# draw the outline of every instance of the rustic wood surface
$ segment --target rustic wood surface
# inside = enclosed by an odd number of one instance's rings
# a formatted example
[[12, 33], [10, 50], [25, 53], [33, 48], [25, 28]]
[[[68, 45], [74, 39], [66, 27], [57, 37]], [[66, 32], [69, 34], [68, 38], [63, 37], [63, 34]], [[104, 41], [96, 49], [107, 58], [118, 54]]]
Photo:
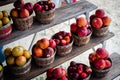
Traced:
[[73, 45], [73, 49], [72, 52], [68, 55], [67, 55], [64, 57], [62, 57], [56, 56], [56, 58], [54, 62], [54, 63], [49, 66], [44, 68], [39, 68], [41, 67], [36, 66], [36, 64], [32, 63], [32, 68], [30, 72], [22, 77], [18, 78], [16, 78], [10, 74], [10, 72], [7, 68], [6, 66], [5, 69], [5, 73], [4, 74], [5, 80], [30, 80], [31, 78], [35, 78], [34, 77], [39, 75], [44, 72], [48, 69], [52, 67], [55, 67], [63, 63], [64, 62], [69, 60], [79, 55], [89, 49], [95, 46], [108, 39], [114, 36], [114, 34], [109, 32], [106, 36], [102, 37], [92, 37], [89, 43], [85, 45], [80, 47], [74, 46]]
[[0, 6], [6, 5], [12, 3], [16, 1], [14, 0], [0, 0]]
[[16, 31], [18, 30], [13, 31], [11, 35], [9, 35], [11, 36], [5, 39], [1, 40], [0, 41], [0, 46], [7, 44], [14, 41], [25, 37], [31, 34], [38, 32], [42, 30], [44, 30], [53, 26], [60, 23], [70, 19], [73, 18], [74, 18], [82, 14], [87, 13], [97, 8], [98, 7], [93, 4], [85, 0], [81, 0], [77, 2], [72, 4], [67, 5], [63, 7], [61, 7], [57, 9], [56, 8], [55, 15], [55, 19], [50, 24], [42, 25], [40, 24], [36, 21], [34, 21], [34, 23], [30, 29], [25, 31]]

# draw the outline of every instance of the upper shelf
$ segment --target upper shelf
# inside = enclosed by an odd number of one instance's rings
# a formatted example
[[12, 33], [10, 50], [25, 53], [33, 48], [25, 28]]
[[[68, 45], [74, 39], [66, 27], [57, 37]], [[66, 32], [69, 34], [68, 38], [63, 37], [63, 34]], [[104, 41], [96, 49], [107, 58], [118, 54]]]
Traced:
[[35, 21], [34, 22], [34, 23], [30, 29], [25, 31], [16, 31], [18, 30], [11, 32], [13, 33], [9, 36], [11, 37], [5, 38], [7, 39], [0, 40], [0, 46], [7, 44], [14, 41], [25, 37], [29, 35], [37, 32], [51, 27], [55, 25], [63, 22], [72, 18], [74, 18], [80, 15], [91, 11], [97, 8], [98, 7], [93, 4], [85, 0], [81, 0], [75, 3], [69, 4], [63, 7], [61, 7], [57, 9], [56, 8], [55, 15], [55, 19], [50, 24], [42, 25]]
[[6, 5], [14, 2], [16, 0], [4, 0], [0, 1], [0, 6]]

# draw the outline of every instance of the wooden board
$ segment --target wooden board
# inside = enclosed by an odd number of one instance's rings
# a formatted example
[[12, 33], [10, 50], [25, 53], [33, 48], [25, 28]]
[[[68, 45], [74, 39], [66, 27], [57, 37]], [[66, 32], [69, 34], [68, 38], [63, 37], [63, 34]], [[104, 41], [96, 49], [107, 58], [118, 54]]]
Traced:
[[43, 68], [41, 68], [32, 63], [32, 68], [30, 72], [22, 77], [18, 78], [15, 78], [14, 76], [10, 76], [12, 75], [8, 72], [11, 72], [6, 68], [8, 67], [5, 67], [5, 71], [4, 76], [5, 76], [5, 80], [30, 80], [30, 79], [35, 77], [46, 71], [48, 69], [52, 67], [55, 67], [63, 63], [64, 62], [69, 60], [79, 55], [89, 49], [94, 47], [95, 46], [108, 39], [114, 36], [114, 34], [110, 32], [105, 36], [103, 37], [92, 37], [89, 43], [85, 45], [80, 47], [74, 46], [73, 45], [73, 49], [72, 52], [68, 55], [64, 57], [62, 57], [56, 56], [56, 58], [54, 62], [54, 63], [47, 67]]
[[15, 0], [0, 0], [0, 6], [2, 6], [15, 2]]
[[44, 30], [51, 27], [55, 25], [63, 22], [72, 18], [74, 18], [78, 16], [87, 12], [89, 12], [97, 8], [95, 5], [85, 0], [81, 0], [77, 2], [72, 4], [66, 5], [68, 6], [61, 7], [57, 9], [56, 8], [55, 15], [55, 19], [51, 23], [46, 25], [42, 25], [35, 21], [34, 22], [34, 23], [30, 29], [25, 31], [18, 31], [16, 30], [12, 32], [11, 36], [5, 39], [1, 40], [0, 41], [0, 46], [7, 44], [14, 41], [25, 37], [31, 34], [38, 32], [42, 30]]

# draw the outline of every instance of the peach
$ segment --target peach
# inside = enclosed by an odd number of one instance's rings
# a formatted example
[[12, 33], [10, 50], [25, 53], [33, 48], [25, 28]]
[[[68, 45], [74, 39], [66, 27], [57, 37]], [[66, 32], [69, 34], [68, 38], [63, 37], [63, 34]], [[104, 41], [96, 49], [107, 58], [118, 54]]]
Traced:
[[102, 19], [100, 18], [94, 18], [92, 21], [92, 26], [96, 28], [101, 28], [103, 24]]
[[108, 60], [105, 60], [106, 65], [105, 68], [107, 68], [111, 67], [112, 63]]
[[27, 61], [25, 57], [24, 56], [21, 56], [17, 57], [15, 61], [18, 66], [23, 66]]
[[65, 46], [67, 43], [65, 39], [62, 39], [60, 43], [62, 46]]
[[46, 38], [42, 38], [41, 40], [37, 41], [37, 46], [38, 44], [41, 49], [45, 49], [48, 48], [49, 44], [49, 40]]
[[10, 13], [11, 16], [15, 18], [18, 18], [19, 17], [18, 12], [18, 10], [14, 8], [13, 8]]
[[103, 26], [107, 26], [110, 25], [111, 21], [111, 18], [107, 16], [105, 16], [102, 18], [103, 24]]
[[95, 13], [96, 16], [100, 18], [104, 17], [105, 13], [103, 9], [97, 9]]
[[24, 50], [23, 52], [23, 56], [27, 57], [25, 58], [27, 59], [31, 58], [31, 54], [28, 50]]
[[77, 27], [76, 23], [72, 23], [70, 26], [71, 32], [76, 32], [77, 31]]
[[61, 68], [57, 68], [53, 70], [53, 76], [56, 78], [61, 78], [62, 76], [62, 69]]
[[82, 37], [87, 35], [88, 31], [86, 27], [80, 27], [77, 29], [77, 33], [79, 37]]
[[109, 55], [108, 51], [104, 48], [98, 48], [96, 51], [96, 55], [98, 58], [107, 59]]
[[29, 15], [30, 15], [28, 10], [24, 8], [23, 7], [20, 11], [20, 17], [23, 18], [29, 17]]
[[87, 20], [83, 17], [79, 17], [81, 18], [77, 18], [76, 22], [78, 27], [81, 27], [86, 26], [87, 22]]
[[41, 48], [35, 46], [33, 49], [33, 54], [37, 57], [42, 57], [43, 56], [43, 52]]
[[52, 56], [54, 53], [54, 49], [50, 47], [49, 47], [45, 49], [44, 48], [44, 52], [43, 57], [47, 58]]
[[50, 39], [49, 42], [49, 47], [54, 48], [56, 48], [56, 43], [54, 39]]
[[97, 59], [96, 54], [97, 53], [90, 53], [89, 56], [89, 61], [92, 63]]
[[106, 66], [106, 63], [104, 59], [99, 59], [95, 60], [94, 64], [95, 68], [103, 70]]
[[64, 39], [65, 39], [67, 44], [70, 43], [70, 37], [69, 36], [65, 36]]

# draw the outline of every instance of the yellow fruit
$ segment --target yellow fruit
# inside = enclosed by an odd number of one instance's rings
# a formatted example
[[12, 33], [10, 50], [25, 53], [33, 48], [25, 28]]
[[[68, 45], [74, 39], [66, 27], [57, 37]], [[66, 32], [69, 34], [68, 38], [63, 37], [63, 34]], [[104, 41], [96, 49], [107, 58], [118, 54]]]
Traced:
[[0, 19], [4, 18], [3, 17], [3, 14], [1, 10], [0, 12]]
[[14, 47], [12, 51], [12, 55], [15, 57], [22, 56], [23, 54], [23, 47], [21, 46], [17, 46], [15, 47]]
[[28, 50], [24, 50], [23, 52], [23, 56], [27, 57], [25, 58], [27, 59], [31, 58], [31, 55], [29, 51]]
[[1, 64], [0, 66], [0, 70], [1, 72], [3, 68]]
[[16, 65], [21, 66], [23, 66], [26, 62], [27, 61], [25, 57], [23, 56], [19, 56], [18, 58], [17, 56], [15, 63], [16, 61]]
[[4, 26], [3, 25], [2, 21], [0, 19], [0, 27]]
[[12, 56], [8, 56], [6, 60], [7, 64], [10, 65], [14, 65], [15, 63], [15, 58]]
[[5, 25], [9, 23], [10, 21], [8, 17], [3, 17], [2, 20], [3, 24]]
[[6, 57], [10, 55], [11, 55], [12, 51], [12, 48], [6, 48], [4, 51], [4, 53]]
[[4, 10], [5, 11], [2, 11], [4, 17], [8, 17], [8, 12]]

